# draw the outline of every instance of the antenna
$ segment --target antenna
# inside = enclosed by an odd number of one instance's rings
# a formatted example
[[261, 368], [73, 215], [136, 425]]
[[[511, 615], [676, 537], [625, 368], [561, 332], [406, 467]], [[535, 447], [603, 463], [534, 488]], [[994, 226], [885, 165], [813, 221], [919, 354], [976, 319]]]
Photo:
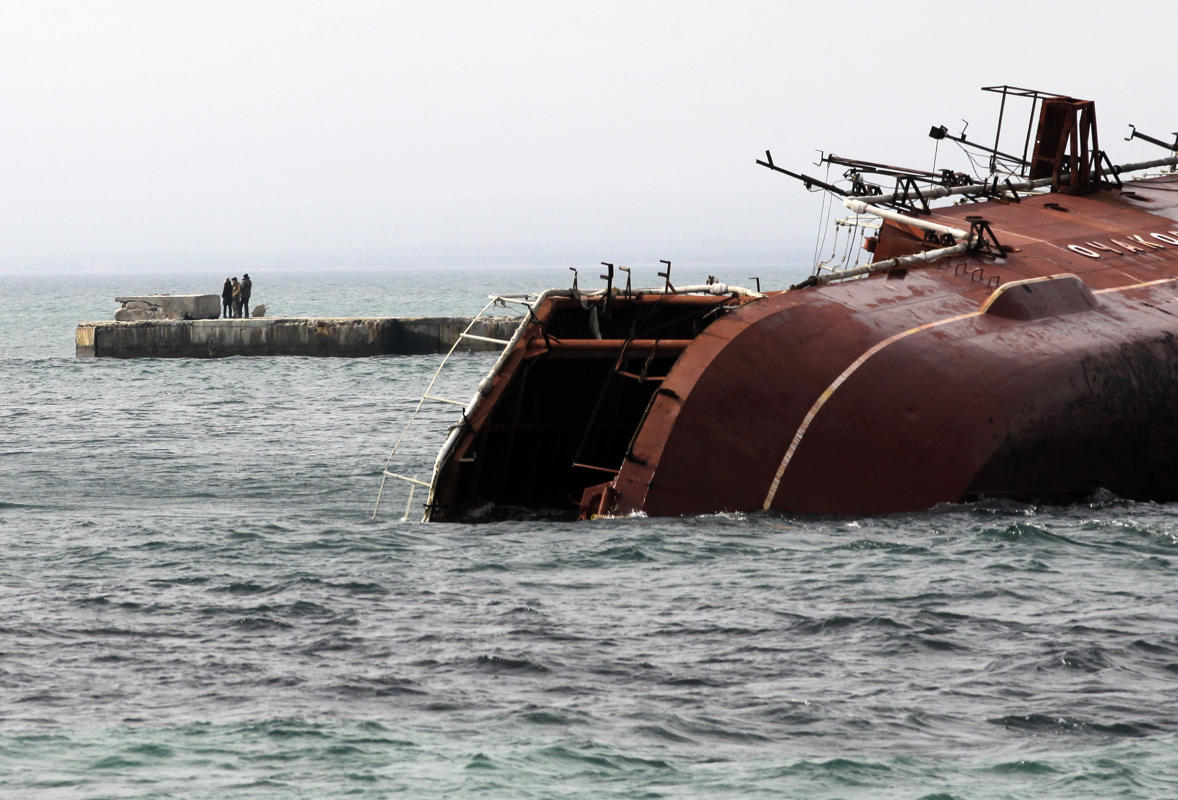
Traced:
[[1178, 149], [1178, 133], [1172, 133], [1176, 138], [1173, 143], [1169, 143], [1149, 135], [1138, 132], [1134, 124], [1129, 124], [1130, 134], [1124, 141], [1131, 141], [1135, 138], [1142, 139], [1172, 152]]

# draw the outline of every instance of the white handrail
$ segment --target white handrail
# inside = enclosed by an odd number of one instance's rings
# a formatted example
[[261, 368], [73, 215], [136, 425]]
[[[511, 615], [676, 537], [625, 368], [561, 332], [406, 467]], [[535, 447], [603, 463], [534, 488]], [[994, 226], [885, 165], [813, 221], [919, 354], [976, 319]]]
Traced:
[[[457, 337], [435, 372], [387, 458], [382, 473], [382, 478], [371, 519], [375, 519], [378, 512], [387, 478], [394, 477], [414, 483], [419, 481], [389, 471], [389, 466], [424, 405], [430, 397], [433, 388], [444, 367], [463, 339], [483, 316], [498, 300], [498, 296], [492, 296], [479, 313], [471, 321], [462, 333]], [[428, 485], [420, 481], [423, 486]]]

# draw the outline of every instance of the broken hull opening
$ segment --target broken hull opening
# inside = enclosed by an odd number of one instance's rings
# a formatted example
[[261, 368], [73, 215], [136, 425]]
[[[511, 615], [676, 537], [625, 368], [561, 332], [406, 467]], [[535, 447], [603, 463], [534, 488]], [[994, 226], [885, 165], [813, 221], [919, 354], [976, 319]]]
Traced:
[[613, 479], [627, 458], [633, 440], [662, 381], [691, 342], [734, 301], [729, 297], [637, 295], [584, 302], [580, 298], [560, 297], [538, 307], [500, 375], [492, 375], [493, 387], [464, 420], [458, 442], [438, 465], [429, 517], [436, 521], [514, 517], [537, 515], [576, 518], [585, 489]]

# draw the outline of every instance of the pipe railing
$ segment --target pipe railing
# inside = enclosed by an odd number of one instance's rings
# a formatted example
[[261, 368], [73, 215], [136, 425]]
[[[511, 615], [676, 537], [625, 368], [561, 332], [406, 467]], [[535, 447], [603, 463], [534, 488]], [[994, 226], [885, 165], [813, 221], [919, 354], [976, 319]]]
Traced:
[[[806, 285], [819, 285], [901, 267], [913, 263], [928, 263], [947, 256], [967, 252], [975, 243], [970, 231], [936, 223], [905, 213], [882, 207], [880, 204], [912, 199], [906, 192], [899, 192], [887, 195], [863, 195], [844, 198], [843, 205], [856, 214], [866, 214], [933, 232], [952, 236], [957, 243], [951, 246], [872, 263], [856, 268], [812, 276]], [[949, 196], [982, 192], [991, 189], [991, 182], [954, 187], [933, 187], [920, 193], [926, 199], [935, 199]], [[1178, 156], [1112, 166], [1111, 171], [1115, 174], [1178, 165]], [[1038, 179], [1006, 182], [997, 187], [1005, 190], [1024, 191], [1050, 185], [1055, 178], [1046, 177]]]

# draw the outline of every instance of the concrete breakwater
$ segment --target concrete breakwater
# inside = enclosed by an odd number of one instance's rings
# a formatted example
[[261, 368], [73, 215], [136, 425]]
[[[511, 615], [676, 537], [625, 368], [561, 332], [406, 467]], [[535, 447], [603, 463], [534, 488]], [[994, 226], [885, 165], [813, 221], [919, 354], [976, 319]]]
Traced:
[[[80, 358], [101, 357], [116, 358], [163, 357], [212, 358], [234, 356], [286, 356], [362, 357], [395, 354], [422, 354], [448, 351], [472, 320], [468, 317], [429, 317], [425, 318], [279, 318], [156, 320], [129, 322], [83, 322], [76, 329], [76, 356]], [[479, 320], [470, 333], [484, 338], [508, 340], [519, 325], [519, 317], [490, 317]], [[463, 339], [458, 349], [468, 351], [499, 350], [503, 345], [474, 339]]]

